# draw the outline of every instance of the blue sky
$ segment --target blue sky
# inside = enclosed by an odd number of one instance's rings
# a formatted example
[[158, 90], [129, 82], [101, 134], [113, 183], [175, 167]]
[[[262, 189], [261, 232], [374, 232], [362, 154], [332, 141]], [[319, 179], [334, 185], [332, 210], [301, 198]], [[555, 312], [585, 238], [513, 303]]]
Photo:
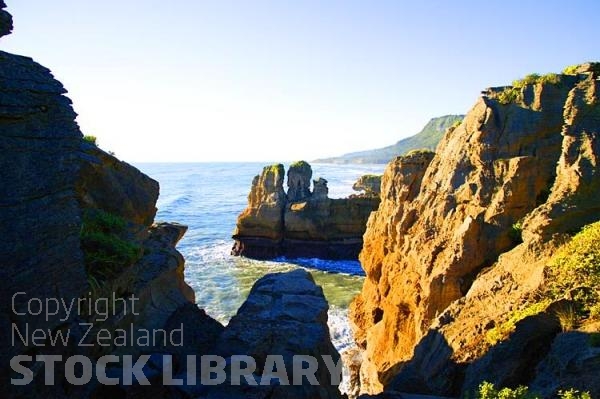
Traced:
[[282, 1], [115, 0], [93, 1], [71, 0], [5, 0], [15, 20], [15, 33], [0, 40], [1, 50], [30, 56], [50, 69], [68, 90], [84, 134], [97, 135], [100, 146], [129, 161], [281, 161], [316, 158], [388, 145], [419, 131], [431, 117], [453, 113], [466, 113], [484, 87], [505, 84], [528, 73], [558, 72], [566, 65], [600, 59], [600, 2], [594, 1], [416, 1]]

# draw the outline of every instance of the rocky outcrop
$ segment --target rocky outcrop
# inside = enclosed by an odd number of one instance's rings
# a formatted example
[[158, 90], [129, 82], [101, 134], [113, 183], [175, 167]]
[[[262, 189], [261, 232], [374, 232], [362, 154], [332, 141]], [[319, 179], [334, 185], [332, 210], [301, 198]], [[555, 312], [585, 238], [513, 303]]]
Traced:
[[[361, 378], [363, 392], [378, 393], [386, 386], [399, 391], [411, 390], [415, 381], [423, 382], [420, 393], [451, 395], [460, 393], [465, 367], [487, 354], [486, 332], [513, 311], [522, 307], [543, 283], [544, 267], [560, 243], [562, 236], [598, 219], [600, 190], [598, 174], [600, 121], [599, 82], [592, 66], [585, 73], [555, 76], [522, 86], [487, 90], [460, 124], [448, 130], [434, 155], [417, 153], [398, 158], [387, 166], [382, 183], [382, 204], [369, 220], [360, 259], [367, 275], [362, 291], [353, 303], [351, 310], [357, 344], [364, 350]], [[516, 98], [508, 103], [501, 94], [508, 90]], [[491, 371], [475, 375], [481, 380], [492, 379]], [[519, 364], [510, 366], [519, 371]]]
[[327, 181], [321, 177], [313, 181], [313, 191], [310, 190], [310, 180], [312, 176], [312, 169], [308, 163], [302, 161], [291, 164], [288, 174], [288, 195], [283, 190], [283, 165], [274, 165], [265, 167], [261, 175], [254, 178], [248, 200], [248, 206], [239, 216], [233, 237], [235, 241], [232, 254], [261, 259], [265, 259], [283, 256], [295, 258], [302, 257], [313, 257], [327, 259], [356, 259], [362, 246], [362, 237], [370, 213], [377, 208], [380, 198], [372, 196], [356, 196], [344, 199], [331, 199], [327, 197], [328, 192]]
[[288, 202], [300, 202], [309, 198], [311, 195], [310, 185], [312, 176], [312, 168], [306, 161], [299, 161], [298, 162], [292, 163], [289, 168], [287, 174], [287, 184], [288, 188], [287, 195]]
[[13, 26], [12, 18], [11, 14], [5, 11], [6, 5], [3, 0], [0, 0], [0, 37], [10, 34], [12, 32]]
[[[3, 150], [0, 160], [3, 185], [0, 212], [3, 239], [0, 249], [3, 264], [0, 291], [2, 296], [1, 323], [1, 339], [4, 349], [1, 356], [2, 385], [12, 388], [8, 395], [41, 396], [46, 395], [60, 397], [66, 393], [58, 385], [51, 387], [43, 385], [43, 364], [38, 362], [32, 365], [34, 383], [21, 387], [10, 385], [6, 378], [11, 377], [9, 361], [15, 355], [57, 354], [65, 356], [79, 354], [94, 358], [107, 353], [119, 353], [114, 346], [102, 347], [94, 344], [89, 347], [79, 344], [93, 343], [97, 331], [104, 329], [111, 331], [134, 324], [137, 330], [163, 328], [181, 306], [194, 306], [194, 293], [184, 281], [182, 256], [174, 248], [187, 228], [174, 224], [153, 224], [159, 184], [127, 164], [83, 140], [75, 119], [76, 115], [62, 85], [54, 79], [48, 70], [28, 58], [0, 52], [0, 139]], [[89, 210], [101, 210], [123, 222], [127, 240], [140, 249], [140, 257], [133, 265], [122, 265], [122, 271], [115, 278], [98, 280], [87, 270], [81, 243], [82, 215]], [[113, 294], [118, 298], [133, 295], [137, 298], [137, 309], [134, 315], [131, 303], [120, 302], [113, 315], [99, 322], [95, 314], [82, 311], [35, 316], [28, 313], [28, 300], [60, 299], [68, 303], [82, 297], [93, 302]], [[69, 331], [72, 335], [68, 345], [39, 347], [15, 338], [14, 327], [26, 338], [28, 332], [38, 329], [55, 333], [59, 330]], [[120, 348], [120, 352], [134, 355], [150, 349], [145, 346], [128, 345]], [[94, 327], [84, 340], [86, 330], [80, 326], [84, 322], [93, 322]], [[18, 292], [25, 293], [15, 297], [13, 310], [13, 297]]]
[[248, 206], [239, 216], [234, 234], [235, 242], [232, 252], [239, 255], [243, 255], [254, 258], [271, 258], [279, 255], [279, 247], [284, 235], [284, 227], [283, 216], [286, 204], [286, 194], [283, 188], [284, 176], [284, 167], [280, 164], [264, 167], [261, 174], [254, 177], [248, 199]]
[[157, 182], [130, 165], [120, 160], [90, 143], [82, 140], [81, 145], [79, 174], [76, 187], [77, 197], [81, 208], [97, 208], [116, 215], [139, 225], [149, 226], [153, 222], [156, 212], [156, 203], [159, 193], [159, 186]]
[[0, 385], [9, 387], [9, 359], [30, 350], [18, 340], [11, 345], [11, 326], [13, 322], [21, 330], [27, 326], [31, 329], [43, 328], [53, 330], [63, 323], [59, 318], [66, 318], [64, 314], [26, 319], [15, 315], [11, 306], [13, 295], [18, 292], [27, 292], [15, 299], [15, 312], [26, 313], [28, 298], [60, 297], [67, 301], [77, 298], [89, 289], [83, 264], [83, 257], [80, 247], [80, 212], [75, 193], [78, 163], [78, 153], [81, 137], [69, 99], [64, 96], [65, 90], [49, 71], [29, 58], [0, 52], [0, 145], [2, 152], [0, 159], [0, 233], [3, 238], [0, 243], [0, 257], [2, 265], [0, 269], [0, 339], [3, 349], [0, 355]]
[[369, 174], [361, 176], [353, 185], [352, 188], [356, 191], [363, 192], [363, 195], [368, 196], [375, 197], [379, 197], [381, 192], [381, 183], [382, 175], [375, 175]]
[[299, 386], [287, 386], [274, 383], [265, 387], [246, 387], [242, 390], [238, 387], [217, 388], [222, 397], [241, 398], [253, 397], [260, 398], [280, 397], [293, 398], [336, 398], [341, 397], [335, 378], [324, 361], [323, 355], [328, 356], [336, 365], [340, 357], [330, 341], [327, 320], [328, 305], [321, 288], [317, 286], [309, 273], [300, 268], [291, 272], [267, 275], [256, 282], [247, 299], [230, 322], [216, 344], [215, 353], [227, 359], [234, 355], [248, 355], [257, 360], [257, 369], [256, 381], [260, 380], [267, 356], [281, 356], [291, 385], [294, 378], [294, 357], [299, 355], [311, 357], [318, 361], [318, 367], [315, 375], [319, 385], [312, 385], [307, 382]]

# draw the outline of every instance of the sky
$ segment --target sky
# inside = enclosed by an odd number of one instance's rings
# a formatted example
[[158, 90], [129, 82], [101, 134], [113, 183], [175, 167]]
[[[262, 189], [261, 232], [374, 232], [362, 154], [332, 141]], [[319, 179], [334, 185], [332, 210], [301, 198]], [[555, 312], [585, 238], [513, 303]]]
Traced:
[[385, 146], [418, 132], [431, 117], [467, 112], [485, 87], [504, 85], [529, 73], [560, 72], [565, 66], [600, 59], [600, 1], [594, 0], [554, 1], [433, 1], [239, 0], [159, 0], [5, 0], [14, 20], [14, 33], [0, 40], [0, 50], [26, 55], [49, 68], [69, 92], [83, 133], [97, 136], [99, 146], [130, 162], [286, 161], [324, 157]]

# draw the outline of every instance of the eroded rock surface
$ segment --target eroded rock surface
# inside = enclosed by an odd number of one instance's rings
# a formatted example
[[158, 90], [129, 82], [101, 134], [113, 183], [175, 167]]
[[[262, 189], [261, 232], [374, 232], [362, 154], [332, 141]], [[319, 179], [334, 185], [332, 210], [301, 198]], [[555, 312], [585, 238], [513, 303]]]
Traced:
[[598, 219], [600, 214], [599, 143], [600, 125], [599, 82], [592, 63], [583, 74], [559, 76], [559, 83], [539, 83], [525, 85], [514, 102], [501, 103], [497, 96], [503, 89], [486, 91], [459, 126], [448, 130], [435, 155], [419, 154], [399, 158], [389, 164], [382, 180], [382, 204], [369, 220], [360, 259], [367, 275], [363, 288], [351, 308], [357, 344], [364, 349], [361, 379], [363, 392], [378, 393], [394, 379], [394, 389], [404, 391], [415, 381], [427, 381], [422, 392], [443, 395], [458, 394], [462, 383], [461, 366], [471, 363], [488, 352], [485, 335], [493, 323], [523, 304], [542, 285], [544, 267], [561, 241], [560, 237]]
[[363, 192], [363, 195], [368, 196], [379, 197], [381, 192], [381, 183], [382, 175], [375, 175], [369, 174], [361, 176], [353, 185], [352, 188], [356, 191]]
[[294, 357], [299, 355], [310, 356], [318, 361], [318, 368], [315, 374], [318, 385], [310, 385], [306, 379], [302, 386], [284, 386], [277, 383], [264, 387], [216, 387], [213, 394], [228, 395], [234, 398], [245, 398], [247, 394], [257, 398], [283, 397], [290, 398], [335, 398], [342, 397], [322, 356], [328, 356], [336, 365], [340, 357], [330, 341], [327, 320], [328, 305], [319, 286], [315, 285], [311, 275], [302, 269], [298, 269], [291, 272], [266, 275], [255, 283], [247, 299], [230, 322], [216, 344], [216, 354], [228, 358], [234, 355], [248, 355], [257, 360], [256, 380], [259, 381], [268, 355], [280, 355], [284, 362], [288, 380], [291, 385], [294, 378]]
[[239, 216], [233, 237], [235, 241], [232, 253], [258, 259], [267, 259], [279, 256], [296, 257], [313, 257], [327, 259], [356, 259], [362, 246], [362, 239], [370, 213], [377, 208], [379, 201], [378, 196], [358, 196], [342, 199], [328, 199], [327, 181], [321, 177], [313, 181], [314, 188], [310, 192], [310, 185], [312, 170], [308, 163], [301, 161], [291, 165], [288, 174], [288, 193], [283, 192], [283, 165], [274, 165], [265, 167], [261, 175], [254, 178], [248, 200], [248, 206]]
[[0, 324], [0, 341], [4, 349], [0, 355], [0, 385], [9, 387], [9, 359], [28, 350], [18, 338], [12, 345], [11, 323], [15, 323], [21, 331], [27, 326], [31, 329], [41, 328], [53, 330], [63, 323], [59, 320], [64, 314], [42, 318], [25, 319], [15, 316], [11, 305], [13, 295], [20, 291], [27, 294], [15, 297], [15, 312], [27, 313], [27, 301], [31, 298], [61, 297], [67, 301], [77, 298], [89, 288], [84, 269], [79, 237], [80, 229], [80, 212], [75, 193], [78, 159], [77, 155], [81, 137], [69, 99], [64, 96], [65, 90], [49, 71], [29, 58], [0, 52], [0, 146], [2, 150], [0, 158], [0, 234], [2, 238], [0, 245]]

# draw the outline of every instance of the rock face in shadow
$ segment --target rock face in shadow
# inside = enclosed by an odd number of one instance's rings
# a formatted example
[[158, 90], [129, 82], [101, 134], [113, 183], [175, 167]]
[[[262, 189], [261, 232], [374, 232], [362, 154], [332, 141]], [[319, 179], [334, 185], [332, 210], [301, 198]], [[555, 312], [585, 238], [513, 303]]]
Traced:
[[572, 331], [560, 334], [554, 340], [551, 348], [544, 359], [537, 366], [535, 379], [531, 382], [531, 390], [539, 393], [545, 397], [550, 397], [559, 389], [573, 388], [582, 391], [588, 391], [592, 398], [600, 397], [600, 380], [598, 376], [598, 366], [600, 362], [600, 346], [592, 344], [592, 335], [581, 332]]
[[[498, 98], [502, 88], [486, 90], [460, 125], [447, 131], [435, 155], [419, 154], [399, 158], [389, 164], [382, 180], [382, 204], [369, 220], [360, 259], [367, 275], [362, 291], [351, 306], [356, 342], [364, 349], [361, 379], [363, 392], [378, 393], [395, 378], [394, 389], [403, 391], [401, 380], [437, 381], [428, 393], [443, 395], [458, 394], [462, 383], [461, 364], [469, 364], [485, 355], [489, 347], [485, 339], [486, 332], [499, 320], [522, 305], [543, 283], [544, 267], [561, 242], [561, 236], [597, 220], [600, 214], [599, 144], [600, 124], [599, 83], [595, 64], [590, 64], [575, 75], [558, 75], [558, 82], [529, 84], [520, 89], [516, 100], [506, 103]], [[435, 352], [436, 344], [429, 349], [420, 345], [433, 330], [450, 350]], [[416, 368], [408, 365], [433, 363], [438, 367]]]
[[76, 189], [81, 208], [97, 208], [119, 216], [134, 223], [147, 226], [152, 224], [156, 213], [156, 203], [159, 193], [159, 186], [157, 182], [130, 165], [101, 150], [97, 146], [83, 141], [81, 145], [81, 161]]
[[0, 0], [0, 37], [10, 34], [12, 32], [13, 26], [12, 18], [11, 14], [5, 11], [6, 5], [4, 1]]
[[[64, 387], [43, 385], [44, 372], [40, 362], [32, 366], [34, 382], [27, 386], [19, 387], [9, 384], [9, 361], [14, 355], [58, 354], [64, 356], [80, 354], [93, 358], [111, 352], [117, 348], [78, 345], [86, 332], [79, 323], [94, 321], [92, 314], [82, 311], [36, 316], [29, 314], [27, 304], [30, 299], [74, 301], [91, 293], [100, 297], [114, 293], [118, 299], [133, 294], [138, 300], [136, 314], [128, 307], [115, 308], [115, 315], [96, 323], [88, 339], [98, 330], [120, 328], [134, 323], [137, 328], [162, 328], [181, 306], [194, 306], [194, 294], [183, 278], [184, 259], [174, 247], [186, 230], [185, 226], [173, 224], [153, 224], [159, 184], [136, 169], [83, 140], [75, 119], [76, 115], [62, 85], [54, 79], [49, 70], [28, 58], [0, 52], [0, 140], [3, 150], [0, 160], [2, 187], [0, 217], [3, 240], [0, 249], [2, 264], [0, 291], [2, 307], [0, 311], [1, 339], [4, 349], [0, 358], [2, 386], [10, 386], [9, 395], [40, 396], [47, 395], [61, 397]], [[127, 240], [141, 249], [139, 258], [131, 265], [124, 264], [120, 274], [100, 283], [87, 272], [81, 243], [82, 215], [89, 211], [102, 211], [122, 219]], [[14, 337], [12, 328], [16, 328], [24, 336], [37, 328], [54, 333], [59, 330], [72, 332], [68, 346], [37, 346]], [[135, 355], [148, 348], [134, 345], [120, 348], [126, 353]]]
[[[287, 372], [287, 376], [290, 386], [275, 384], [264, 387], [254, 387], [246, 386], [243, 390], [238, 387], [215, 388], [215, 394], [220, 393], [223, 397], [244, 398], [249, 396], [259, 398], [281, 397], [292, 398], [335, 398], [342, 397], [323, 358], [323, 354], [337, 364], [340, 357], [330, 341], [327, 320], [328, 305], [319, 286], [315, 285], [311, 275], [300, 268], [290, 272], [266, 275], [255, 283], [247, 299], [230, 322], [216, 344], [215, 353], [227, 359], [234, 355], [248, 355], [256, 360], [255, 380], [259, 382], [266, 365], [266, 360], [269, 355], [281, 356]], [[302, 386], [292, 386], [295, 375], [294, 356], [298, 362], [298, 355], [308, 356], [318, 361], [318, 368], [315, 374], [318, 385], [310, 385], [307, 380]]]
[[310, 180], [312, 176], [312, 169], [308, 163], [301, 161], [291, 165], [288, 174], [288, 193], [283, 192], [283, 165], [279, 164], [265, 167], [261, 175], [254, 178], [248, 200], [248, 207], [239, 215], [233, 237], [235, 241], [232, 251], [233, 255], [243, 256], [260, 259], [268, 259], [280, 256], [296, 258], [303, 257], [312, 257], [326, 259], [356, 259], [362, 247], [362, 239], [369, 214], [376, 209], [379, 203], [378, 196], [358, 196], [342, 199], [328, 199], [327, 181], [321, 177], [313, 181], [313, 190], [310, 192]]
[[63, 323], [58, 319], [66, 315], [26, 319], [15, 316], [11, 307], [13, 295], [18, 292], [28, 293], [15, 298], [15, 311], [26, 314], [28, 298], [62, 297], [67, 301], [77, 298], [89, 289], [83, 264], [83, 257], [80, 247], [80, 210], [76, 199], [75, 186], [79, 162], [77, 156], [82, 136], [74, 120], [76, 115], [62, 85], [54, 79], [49, 70], [39, 65], [29, 58], [0, 52], [0, 144], [2, 151], [0, 158], [0, 233], [2, 237], [0, 244], [0, 316], [2, 352], [0, 356], [0, 385], [7, 386], [9, 359], [28, 350], [19, 340], [11, 344], [11, 323], [15, 323], [22, 331], [27, 325], [31, 329], [41, 328], [53, 330]]
[[[305, 271], [265, 277], [253, 290], [251, 296], [227, 329], [196, 306], [193, 290], [184, 281], [184, 259], [175, 247], [188, 228], [176, 223], [154, 223], [159, 184], [128, 164], [84, 141], [65, 90], [49, 71], [29, 58], [0, 52], [0, 182], [0, 232], [3, 238], [0, 243], [0, 343], [3, 348], [0, 358], [0, 384], [3, 398], [113, 398], [141, 397], [182, 398], [203, 396], [224, 397], [220, 389], [190, 383], [186, 360], [188, 355], [201, 356], [234, 348], [241, 353], [263, 355], [272, 351], [288, 357], [297, 354], [316, 356], [329, 355], [335, 363], [339, 357], [330, 341], [327, 323], [327, 304], [320, 289]], [[117, 385], [103, 385], [95, 376], [83, 385], [69, 384], [65, 374], [65, 362], [70, 355], [82, 355], [90, 360], [96, 370], [100, 356], [107, 355], [131, 355], [134, 362], [143, 354], [151, 357], [142, 371], [152, 385], [126, 384], [122, 379], [124, 357], [106, 367], [107, 377], [120, 379]], [[312, 398], [336, 398], [340, 396], [321, 360], [317, 375], [318, 384], [285, 387], [276, 382], [257, 389], [255, 397], [265, 397]], [[276, 196], [282, 193], [283, 171], [268, 174], [270, 181], [256, 184], [266, 189], [258, 194], [256, 203], [277, 202]], [[71, 312], [31, 314], [28, 307], [30, 299], [44, 303], [49, 300], [75, 305]], [[22, 363], [31, 371], [32, 383], [20, 386], [10, 383], [10, 378], [21, 379], [23, 375], [11, 370], [10, 361], [17, 355], [32, 356], [32, 360]], [[161, 379], [167, 366], [161, 362], [163, 353], [171, 356], [170, 366], [175, 377], [185, 380], [184, 386], [164, 386]], [[57, 355], [63, 358], [54, 364], [53, 384], [47, 384], [44, 362], [36, 355]], [[32, 339], [35, 328], [55, 336], [60, 331], [68, 342]], [[228, 392], [234, 397], [247, 397], [247, 386], [233, 386]], [[0, 9], [0, 33], [5, 33], [6, 14]], [[159, 340], [139, 341], [148, 333], [159, 333]], [[127, 332], [119, 345], [115, 338], [119, 329]], [[176, 344], [170, 335], [180, 332], [181, 342]], [[160, 330], [164, 330], [170, 339], [162, 341]], [[117, 256], [128, 254], [126, 260], [116, 262]], [[109, 262], [113, 269], [100, 270]], [[255, 341], [243, 340], [255, 336]]]

